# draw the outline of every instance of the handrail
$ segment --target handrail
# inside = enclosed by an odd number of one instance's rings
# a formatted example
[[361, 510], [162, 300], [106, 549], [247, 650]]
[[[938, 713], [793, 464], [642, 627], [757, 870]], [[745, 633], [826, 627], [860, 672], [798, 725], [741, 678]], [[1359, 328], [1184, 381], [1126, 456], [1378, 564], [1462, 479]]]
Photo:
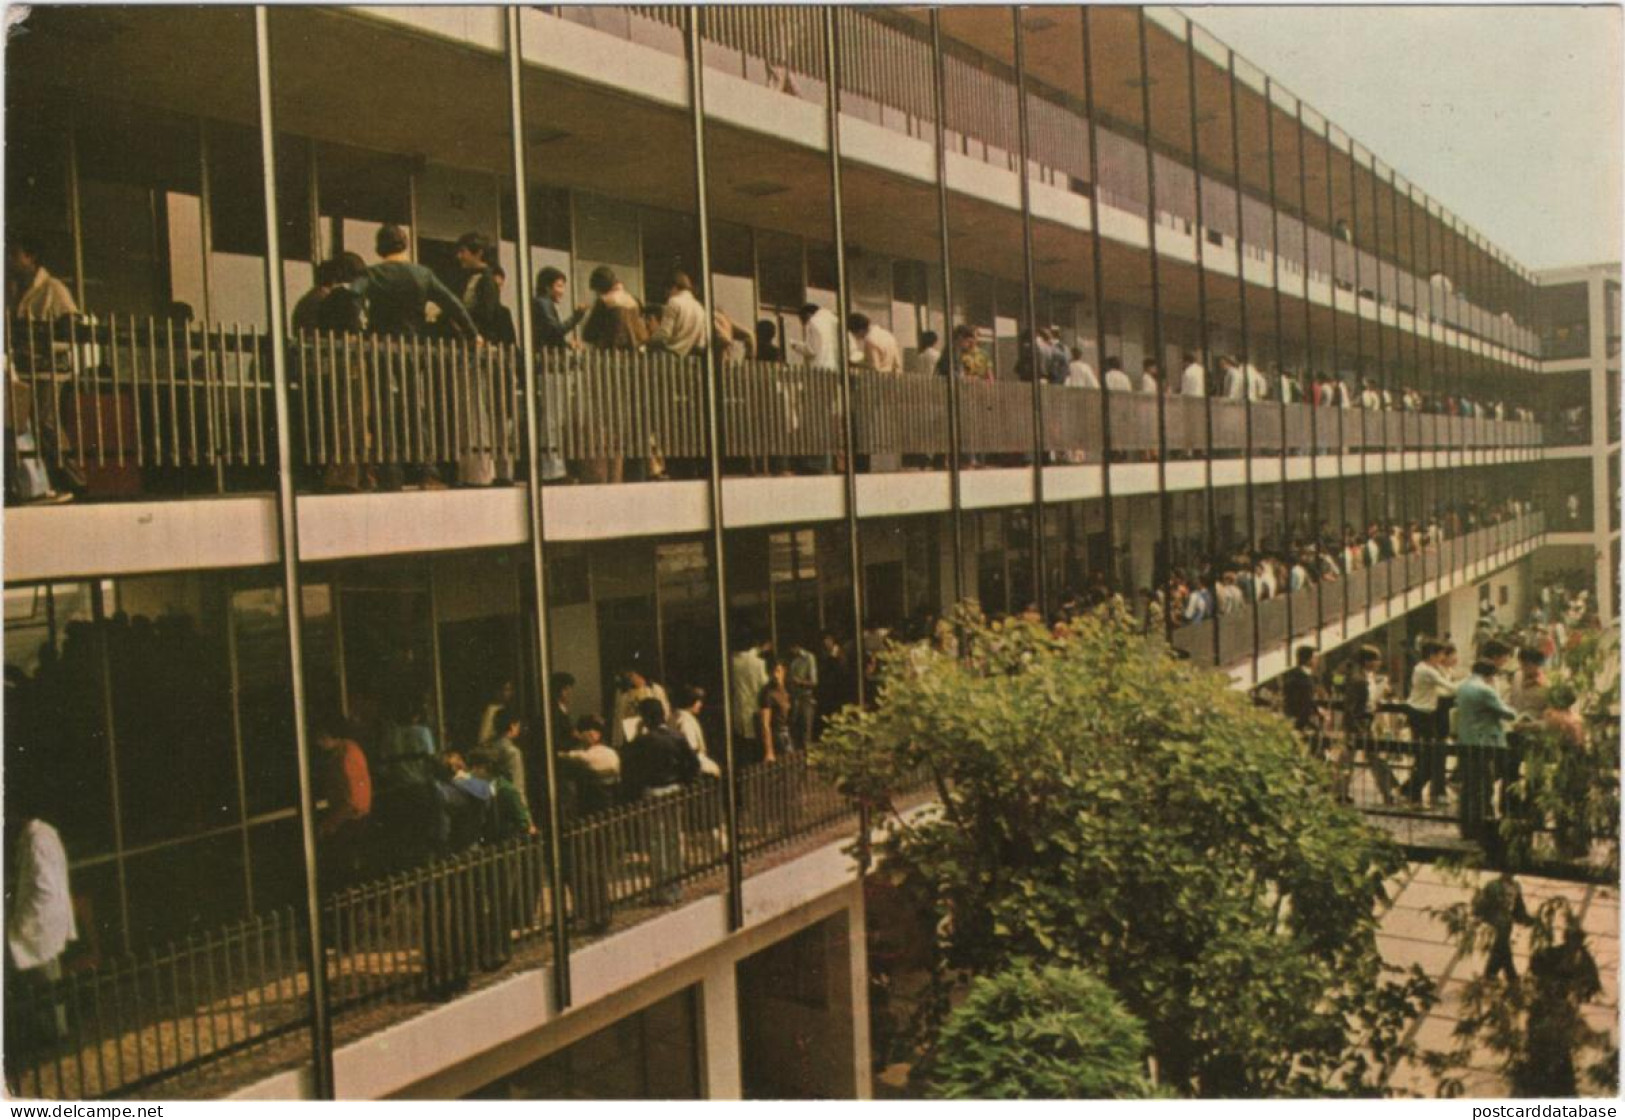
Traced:
[[[475, 846], [416, 866], [388, 869], [329, 894], [322, 905], [327, 969], [336, 1033], [343, 1039], [376, 1030], [385, 1020], [415, 1013], [511, 966], [533, 969], [549, 962], [551, 906], [563, 904], [583, 940], [651, 917], [720, 872], [727, 859], [720, 781], [702, 778], [698, 784], [584, 816], [563, 833], [566, 899], [549, 897], [543, 838], [531, 835]], [[192, 1073], [243, 1081], [303, 1052], [297, 1035], [309, 1027], [308, 973], [302, 917], [291, 910], [277, 910], [137, 954], [108, 957], [76, 968], [70, 957], [62, 980], [6, 989], [7, 1014], [58, 1025], [60, 1040], [42, 1047], [8, 1038], [7, 1079], [22, 1096], [62, 1098], [113, 1097], [176, 1089], [174, 1078]], [[797, 754], [741, 772], [741, 855], [751, 860], [856, 821], [857, 805]]]
[[[240, 327], [114, 315], [110, 319], [14, 322], [6, 340], [8, 411], [27, 438], [10, 441], [12, 470], [29, 460], [76, 473], [90, 497], [263, 488], [276, 435], [266, 336]], [[515, 349], [436, 337], [398, 337], [318, 331], [290, 339], [289, 411], [301, 488], [400, 488], [412, 472], [477, 485], [519, 478], [523, 466], [517, 419], [523, 414]], [[545, 480], [570, 469], [586, 482], [676, 476], [705, 456], [701, 360], [665, 352], [556, 349], [538, 355]], [[1176, 459], [1245, 454], [1250, 412], [1254, 455], [1523, 448], [1539, 443], [1540, 424], [1438, 415], [1169, 396], [1166, 447]], [[733, 470], [824, 472], [843, 451], [840, 383], [834, 369], [726, 358], [721, 362], [724, 454]], [[882, 471], [938, 459], [948, 451], [947, 395], [937, 375], [880, 373], [860, 367], [853, 372], [860, 470]], [[1031, 455], [1031, 386], [1018, 380], [964, 380], [960, 396], [963, 453], [971, 457]], [[1046, 382], [1044, 447], [1051, 463], [1096, 463], [1102, 459], [1100, 390]], [[1133, 462], [1159, 451], [1155, 396], [1115, 392], [1108, 401], [1116, 455]]]

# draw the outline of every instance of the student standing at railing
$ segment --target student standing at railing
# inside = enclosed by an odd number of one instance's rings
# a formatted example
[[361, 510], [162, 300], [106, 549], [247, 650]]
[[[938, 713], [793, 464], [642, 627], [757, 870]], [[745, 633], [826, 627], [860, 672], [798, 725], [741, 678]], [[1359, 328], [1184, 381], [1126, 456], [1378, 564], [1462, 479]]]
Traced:
[[[591, 274], [588, 285], [597, 297], [581, 325], [582, 340], [589, 349], [620, 352], [636, 352], [642, 348], [648, 337], [640, 304], [627, 290], [611, 268], [600, 264]], [[607, 456], [585, 460], [581, 465], [582, 481], [594, 483], [620, 483], [626, 478], [628, 463], [635, 481], [644, 473], [644, 460], [624, 458], [631, 448], [623, 447], [619, 438], [612, 434], [605, 449]], [[596, 418], [596, 423], [603, 427], [610, 418]]]
[[788, 686], [788, 666], [782, 659], [775, 659], [772, 664], [768, 681], [761, 690], [757, 703], [757, 735], [762, 746], [764, 762], [772, 763], [781, 755], [787, 755], [793, 747], [791, 728], [793, 699]]
[[[363, 332], [368, 326], [367, 308], [363, 296], [353, 287], [367, 275], [367, 265], [357, 253], [346, 252], [322, 264], [330, 284], [310, 314], [315, 337], [300, 336], [313, 347], [301, 379], [317, 408], [333, 409], [326, 424], [316, 430], [330, 433], [330, 463], [323, 475], [323, 485], [334, 490], [359, 490], [369, 470], [356, 461], [368, 454], [372, 443], [371, 402], [363, 382], [359, 365], [363, 357], [338, 341], [338, 336]], [[331, 394], [316, 375], [323, 370], [336, 381], [339, 392]]]
[[510, 778], [527, 810], [529, 794], [524, 757], [518, 743], [523, 731], [522, 721], [516, 709], [504, 709], [495, 719], [493, 736], [478, 748], [492, 755], [497, 759], [500, 770]]
[[1463, 839], [1480, 839], [1490, 851], [1497, 847], [1492, 804], [1495, 777], [1506, 769], [1504, 754], [1508, 746], [1505, 725], [1517, 718], [1517, 713], [1502, 700], [1494, 683], [1499, 671], [1498, 663], [1489, 659], [1482, 659], [1474, 663], [1471, 676], [1456, 691], [1458, 718], [1458, 740], [1464, 749], [1460, 763], [1463, 769], [1461, 831]]
[[682, 357], [704, 350], [709, 336], [708, 319], [705, 308], [695, 295], [693, 283], [686, 273], [677, 270], [670, 278], [659, 324], [646, 341], [649, 349], [660, 350]]
[[803, 327], [805, 341], [792, 341], [789, 346], [790, 352], [800, 357], [807, 365], [815, 368], [836, 369], [839, 365], [838, 348], [841, 344], [839, 325], [833, 312], [812, 303], [806, 303], [799, 309], [798, 318]]
[[52, 320], [78, 313], [77, 305], [69, 289], [42, 265], [37, 243], [25, 234], [7, 233], [8, 312], [13, 318]]
[[1377, 704], [1377, 692], [1374, 678], [1382, 663], [1382, 653], [1373, 646], [1365, 645], [1357, 650], [1344, 686], [1343, 707], [1345, 744], [1343, 762], [1345, 769], [1341, 787], [1347, 797], [1347, 763], [1352, 760], [1352, 753], [1363, 741], [1367, 765], [1375, 780], [1384, 805], [1391, 805], [1394, 801], [1394, 777], [1387, 763], [1369, 741], [1372, 737]]
[[[72, 501], [76, 479], [56, 463], [61, 434], [55, 426], [51, 397], [58, 389], [55, 378], [57, 347], [49, 329], [63, 317], [78, 315], [78, 308], [68, 288], [42, 265], [37, 244], [25, 234], [7, 233], [7, 305], [13, 333], [20, 330], [36, 332], [24, 343], [12, 338], [7, 365], [6, 433], [7, 443], [7, 500], [45, 504]], [[22, 368], [33, 354], [35, 368]], [[41, 377], [47, 387], [45, 394], [38, 392]]]
[[463, 338], [478, 338], [476, 325], [461, 301], [430, 269], [408, 260], [409, 243], [406, 233], [398, 225], [386, 224], [378, 232], [374, 244], [381, 262], [368, 268], [367, 274], [354, 284], [355, 290], [367, 300], [370, 329], [379, 334], [415, 336], [425, 333], [427, 326], [427, 307], [434, 304]]
[[1453, 648], [1446, 643], [1430, 640], [1420, 646], [1421, 659], [1412, 671], [1410, 691], [1405, 704], [1413, 742], [1419, 744], [1417, 762], [1402, 791], [1411, 801], [1420, 801], [1424, 783], [1429, 785], [1435, 805], [1442, 803], [1445, 793], [1445, 754], [1431, 745], [1448, 738], [1447, 708], [1442, 705], [1444, 701], [1454, 696], [1457, 687], [1449, 675], [1448, 664]]
[[[468, 415], [463, 418], [464, 433], [459, 433], [458, 444], [466, 432], [468, 446], [458, 448], [457, 476], [459, 484], [465, 486], [490, 486], [496, 479], [496, 395], [485, 365], [475, 362], [469, 373]], [[476, 232], [467, 232], [457, 239], [455, 250], [456, 260], [463, 276], [461, 297], [481, 341], [492, 344], [499, 343], [505, 326], [511, 330], [511, 320], [506, 320], [499, 289], [490, 261], [492, 247], [487, 238]]]
[[[405, 231], [395, 224], [386, 224], [376, 233], [375, 248], [381, 260], [351, 286], [366, 301], [368, 329], [375, 334], [412, 339], [428, 332], [427, 308], [431, 304], [438, 308], [442, 318], [462, 338], [479, 341], [479, 333], [462, 302], [431, 270], [408, 259], [409, 242]], [[404, 384], [390, 387], [401, 394], [401, 421], [407, 432], [426, 429], [434, 422], [417, 379], [419, 372], [406, 363]], [[423, 488], [443, 489], [435, 463], [419, 463], [415, 473]], [[394, 465], [385, 475], [385, 488], [398, 488], [399, 465]]]
[[[893, 333], [879, 324], [871, 321], [867, 315], [854, 312], [847, 317], [846, 325], [854, 351], [858, 358], [858, 367], [876, 374], [902, 374], [904, 370], [902, 351]], [[857, 470], [864, 471], [872, 469], [879, 471], [896, 470], [899, 464], [899, 457], [893, 452], [870, 456], [862, 455], [857, 458]], [[860, 411], [855, 418], [860, 441], [865, 417]]]
[[1070, 351], [1071, 356], [1066, 383], [1067, 387], [1100, 390], [1100, 382], [1093, 367], [1085, 360], [1082, 348], [1074, 345]]
[[1206, 373], [1196, 353], [1192, 351], [1186, 351], [1183, 356], [1184, 364], [1180, 384], [1180, 396], [1199, 398], [1206, 395]]
[[629, 800], [647, 805], [647, 847], [654, 900], [659, 905], [673, 905], [680, 896], [678, 881], [682, 873], [680, 820], [675, 806], [663, 806], [659, 803], [680, 793], [699, 773], [698, 758], [681, 737], [666, 726], [667, 711], [659, 701], [651, 698], [641, 702], [638, 707], [639, 733], [621, 752], [623, 793]]
[[933, 375], [937, 373], [942, 354], [938, 332], [928, 330], [920, 333], [918, 337], [918, 351], [914, 364], [914, 371], [921, 375]]

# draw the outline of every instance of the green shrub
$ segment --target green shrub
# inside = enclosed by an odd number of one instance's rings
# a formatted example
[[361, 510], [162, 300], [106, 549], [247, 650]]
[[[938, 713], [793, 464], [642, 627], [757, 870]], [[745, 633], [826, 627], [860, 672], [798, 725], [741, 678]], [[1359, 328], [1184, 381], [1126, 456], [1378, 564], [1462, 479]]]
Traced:
[[948, 1017], [939, 1036], [928, 1074], [931, 1096], [947, 1099], [1130, 1099], [1155, 1095], [1145, 1073], [1149, 1046], [1142, 1023], [1125, 1010], [1107, 985], [1080, 969], [1054, 966], [1036, 969], [1024, 963], [972, 983], [965, 1001]]

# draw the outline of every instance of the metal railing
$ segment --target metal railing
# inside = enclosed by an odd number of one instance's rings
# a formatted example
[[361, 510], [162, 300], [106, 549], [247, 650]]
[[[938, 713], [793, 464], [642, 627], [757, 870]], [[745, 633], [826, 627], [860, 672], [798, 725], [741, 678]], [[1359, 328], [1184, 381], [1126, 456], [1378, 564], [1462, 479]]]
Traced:
[[[1501, 551], [1534, 539], [1544, 532], [1545, 514], [1534, 512], [1452, 538], [1419, 553], [1404, 554], [1318, 584], [1319, 614], [1315, 609], [1316, 587], [1312, 585], [1291, 593], [1292, 634], [1287, 633], [1287, 595], [1279, 594], [1258, 603], [1257, 635], [1259, 651], [1266, 652], [1311, 629], [1341, 621], [1343, 614], [1363, 611], [1441, 576], [1457, 574]], [[1231, 614], [1186, 624], [1176, 618], [1172, 645], [1197, 665], [1231, 667], [1252, 657], [1254, 645], [1253, 603], [1245, 602]], [[1444, 569], [1444, 557], [1453, 558], [1453, 567]], [[1214, 629], [1218, 630], [1216, 654]]]
[[[561, 847], [566, 897], [556, 901], [548, 891], [547, 852], [540, 836], [479, 845], [429, 863], [348, 886], [327, 896], [321, 908], [330, 1004], [339, 1041], [364, 1035], [511, 967], [532, 968], [548, 963], [554, 906], [562, 905], [579, 941], [645, 919], [721, 873], [728, 858], [722, 782], [706, 779], [665, 795], [654, 795], [571, 822]], [[19, 1096], [72, 1099], [186, 1091], [176, 1078], [194, 1074], [210, 1085], [244, 1082], [308, 1056], [309, 992], [308, 936], [302, 915], [283, 909], [140, 954], [76, 961], [70, 952], [61, 980], [6, 986], [8, 1033], [6, 1059], [7, 1082]], [[758, 859], [857, 819], [857, 806], [796, 754], [740, 772], [740, 857]]]
[[[1312, 740], [1328, 760], [1333, 790], [1344, 801], [1378, 823], [1408, 849], [1428, 852], [1477, 850], [1493, 859], [1500, 852], [1499, 823], [1507, 814], [1532, 814], [1526, 821], [1536, 840], [1531, 853], [1542, 873], [1587, 879], [1605, 875], [1602, 866], [1593, 866], [1585, 859], [1563, 858], [1543, 841], [1550, 836], [1549, 822], [1533, 816], [1533, 807], [1522, 803], [1508, 787], [1517, 780], [1523, 759], [1516, 729], [1509, 733], [1508, 747], [1465, 744], [1456, 741], [1401, 738], [1390, 729], [1388, 734], [1350, 736], [1336, 731]], [[1383, 713], [1377, 719], [1398, 720], [1398, 713]]]
[[[106, 321], [14, 322], [6, 341], [10, 468], [28, 461], [74, 475], [74, 484], [95, 498], [267, 487], [276, 435], [267, 337], [241, 328], [119, 316]], [[527, 470], [520, 438], [524, 411], [516, 350], [448, 339], [310, 332], [289, 342], [289, 411], [301, 487], [400, 486], [405, 470], [433, 470], [471, 485], [518, 478]], [[585, 481], [621, 478], [611, 464], [645, 464], [625, 477], [663, 476], [673, 460], [698, 462], [706, 456], [703, 362], [659, 352], [558, 349], [539, 353], [544, 479], [560, 476], [569, 463]], [[1172, 396], [1164, 401], [1168, 451], [1175, 458], [1238, 456], [1252, 454], [1321, 454], [1528, 447], [1540, 443], [1539, 424]], [[843, 452], [842, 383], [836, 370], [773, 362], [722, 361], [722, 452], [738, 470], [793, 463], [805, 471], [828, 471]], [[852, 373], [860, 469], [876, 471], [940, 460], [948, 452], [947, 384], [937, 375], [881, 374], [861, 367]], [[962, 452], [969, 457], [1033, 455], [1032, 385], [1009, 379], [961, 382]], [[1101, 391], [1045, 383], [1043, 448], [1054, 463], [1100, 462], [1104, 450]], [[1110, 393], [1108, 401], [1114, 455], [1131, 462], [1159, 454], [1158, 398], [1142, 393]]]

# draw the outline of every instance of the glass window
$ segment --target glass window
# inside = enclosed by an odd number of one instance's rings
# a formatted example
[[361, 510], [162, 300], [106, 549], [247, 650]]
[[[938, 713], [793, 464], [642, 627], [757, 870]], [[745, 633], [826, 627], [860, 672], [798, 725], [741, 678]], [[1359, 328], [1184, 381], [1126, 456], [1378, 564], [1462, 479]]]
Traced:
[[745, 1099], [850, 1099], [854, 1093], [854, 1048], [848, 920], [845, 911], [802, 930], [738, 963], [737, 979], [743, 1095]]
[[691, 986], [470, 1094], [467, 1099], [490, 1100], [698, 1100], [704, 1095], [699, 1065], [699, 1022], [696, 1007], [698, 988]]

